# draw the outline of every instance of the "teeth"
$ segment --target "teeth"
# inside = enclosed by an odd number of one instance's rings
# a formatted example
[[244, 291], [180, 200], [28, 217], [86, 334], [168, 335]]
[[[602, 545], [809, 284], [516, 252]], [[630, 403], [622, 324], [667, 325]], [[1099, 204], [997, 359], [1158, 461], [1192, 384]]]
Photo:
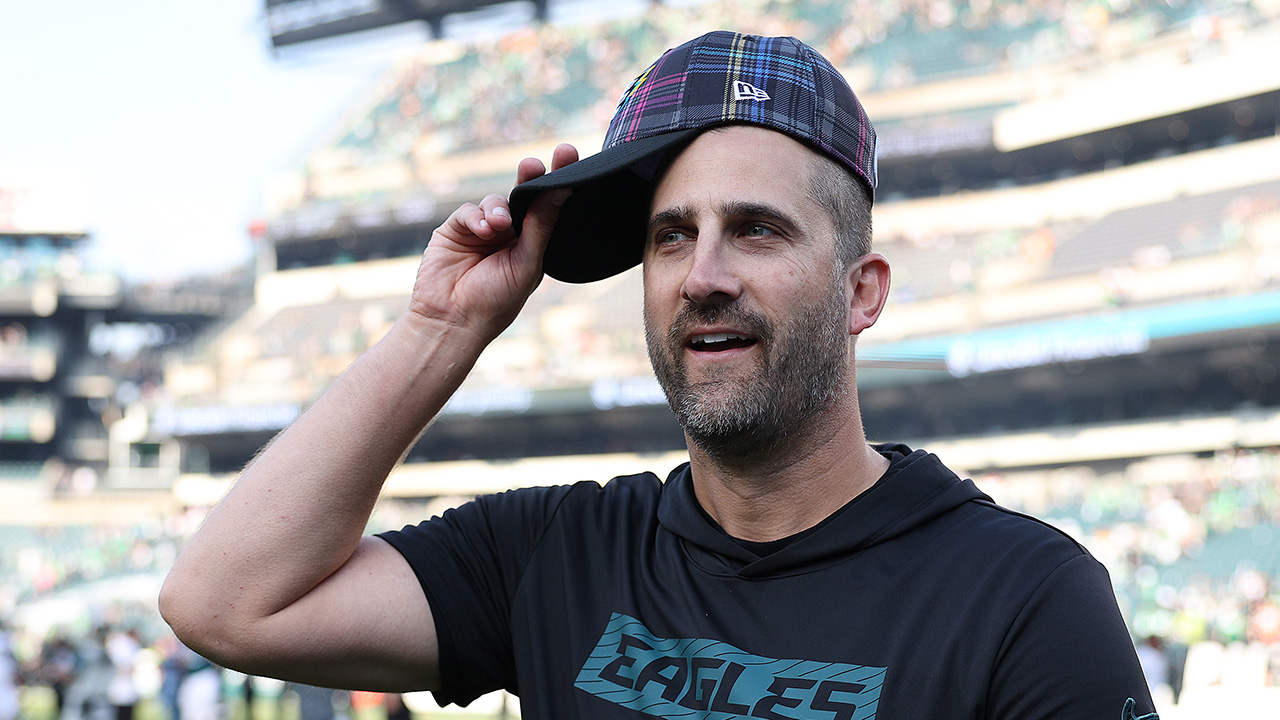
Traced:
[[747, 340], [746, 337], [730, 333], [714, 333], [695, 336], [691, 339], [693, 343], [713, 343], [724, 342], [731, 339]]

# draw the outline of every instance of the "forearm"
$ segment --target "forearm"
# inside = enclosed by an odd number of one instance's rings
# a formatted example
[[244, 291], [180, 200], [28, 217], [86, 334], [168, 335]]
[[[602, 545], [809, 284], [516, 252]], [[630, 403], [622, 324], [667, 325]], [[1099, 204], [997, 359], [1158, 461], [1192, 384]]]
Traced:
[[[160, 593], [160, 610], [180, 639], [209, 658], [242, 671], [314, 682], [383, 689], [431, 687], [438, 674], [438, 646], [429, 604], [411, 569], [398, 553], [379, 538], [360, 540], [385, 479], [408, 448], [461, 383], [484, 347], [514, 319], [542, 278], [541, 258], [567, 190], [539, 195], [518, 229], [513, 227], [507, 199], [495, 194], [458, 208], [435, 230], [422, 256], [408, 311], [384, 338], [360, 358], [329, 390], [254, 460], [184, 548]], [[529, 158], [517, 168], [518, 183], [543, 174], [543, 164]], [[554, 168], [576, 160], [572, 146], [559, 146], [553, 156]]]
[[161, 596], [161, 610], [177, 631], [204, 637], [231, 637], [294, 603], [341, 567], [353, 555], [386, 476], [464, 378], [484, 344], [477, 337], [410, 315], [398, 322], [383, 340], [359, 359], [331, 388], [254, 460], [184, 548], [168, 578]]

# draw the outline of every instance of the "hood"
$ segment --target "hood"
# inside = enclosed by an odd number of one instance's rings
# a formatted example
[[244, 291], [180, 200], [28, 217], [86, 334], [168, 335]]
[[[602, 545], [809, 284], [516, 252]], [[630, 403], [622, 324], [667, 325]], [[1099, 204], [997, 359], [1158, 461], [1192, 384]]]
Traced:
[[694, 495], [690, 468], [687, 463], [673, 470], [665, 483], [657, 517], [663, 528], [681, 538], [694, 560], [710, 572], [757, 578], [806, 572], [846, 558], [854, 553], [889, 540], [922, 525], [971, 500], [991, 500], [969, 480], [962, 480], [933, 454], [897, 443], [873, 446], [890, 461], [890, 467], [874, 485], [787, 546], [763, 558], [738, 544], [704, 514]]

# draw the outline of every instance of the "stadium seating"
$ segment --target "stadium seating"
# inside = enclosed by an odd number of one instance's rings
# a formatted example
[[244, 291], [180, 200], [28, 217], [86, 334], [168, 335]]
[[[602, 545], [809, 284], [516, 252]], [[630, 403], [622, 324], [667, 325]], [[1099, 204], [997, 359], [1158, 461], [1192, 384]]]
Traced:
[[888, 5], [865, 0], [854, 2], [775, 0], [745, 3], [719, 1], [686, 8], [655, 8], [645, 15], [582, 27], [547, 25], [444, 52], [436, 46], [396, 70], [331, 147], [355, 152], [356, 165], [367, 165], [385, 157], [407, 157], [420, 144], [443, 156], [508, 143], [514, 138], [574, 135], [578, 129], [599, 127], [613, 111], [612, 97], [657, 53], [684, 40], [692, 28], [741, 27], [764, 33], [802, 36], [863, 82], [858, 90], [869, 92], [1076, 58], [1114, 46], [1128, 47], [1133, 40], [1184, 30], [1190, 20], [1204, 16], [1258, 14], [1254, 6], [1203, 1], [1173, 4], [1148, 0], [1103, 6], [1081, 0], [1050, 0], [1022, 3], [917, 2]]
[[[877, 219], [877, 248], [890, 259], [895, 275], [887, 322], [868, 334], [866, 347], [958, 328], [974, 329], [1166, 301], [1252, 291], [1280, 281], [1280, 272], [1261, 271], [1276, 249], [1253, 239], [1261, 226], [1277, 217], [1280, 180], [1153, 200], [1138, 192], [1126, 201], [1106, 178], [1082, 177], [1038, 187], [1034, 203], [1045, 207], [1042, 224], [1003, 226], [989, 218], [981, 228], [969, 229], [957, 214], [977, 208], [1027, 204], [1016, 189], [887, 205]], [[378, 339], [403, 308], [415, 259], [280, 272], [270, 281], [281, 286], [270, 294], [297, 304], [276, 308], [273, 300], [260, 298], [257, 311], [237, 328], [236, 360], [222, 369], [230, 396], [309, 403], [361, 352]], [[480, 362], [466, 386], [546, 388], [588, 384], [601, 377], [647, 377], [641, 327], [639, 275], [633, 272], [603, 283], [574, 287], [548, 280], [534, 294], [525, 311]], [[1163, 160], [1166, 166], [1141, 169], [1148, 174], [1194, 173], [1198, 157]], [[1072, 203], [1103, 196], [1117, 209], [1094, 218]], [[1256, 266], [1254, 283], [1240, 284]], [[1210, 150], [1210, 157], [1235, 150]], [[324, 278], [340, 272], [344, 280]]]

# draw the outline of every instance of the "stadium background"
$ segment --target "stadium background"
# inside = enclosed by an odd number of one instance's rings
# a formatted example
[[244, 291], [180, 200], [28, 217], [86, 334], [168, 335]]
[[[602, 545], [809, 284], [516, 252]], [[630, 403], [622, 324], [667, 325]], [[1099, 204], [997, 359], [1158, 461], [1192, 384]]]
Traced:
[[[1273, 1], [1053, 0], [735, 2], [708, 0], [600, 13], [521, 4], [524, 19], [482, 38], [451, 39], [447, 17], [429, 22], [438, 34], [390, 72], [331, 138], [267, 191], [268, 213], [251, 227], [257, 254], [252, 266], [215, 276], [130, 286], [79, 263], [85, 228], [55, 209], [78, 202], [74, 182], [61, 177], [0, 175], [0, 613], [15, 628], [19, 658], [33, 658], [45, 633], [111, 623], [164, 633], [153, 606], [156, 588], [175, 552], [253, 453], [313, 399], [404, 310], [418, 257], [431, 230], [459, 203], [510, 189], [517, 160], [570, 140], [586, 153], [597, 149], [619, 92], [659, 52], [704, 31], [724, 27], [797, 36], [824, 51], [857, 89], [882, 138], [875, 242], [895, 271], [889, 307], [857, 347], [863, 411], [870, 436], [927, 447], [1002, 503], [1047, 519], [1079, 538], [1107, 565], [1135, 640], [1162, 637], [1179, 673], [1160, 705], [1165, 719], [1219, 717], [1280, 707], [1280, 74], [1280, 4]], [[673, 467], [684, 443], [647, 366], [640, 327], [639, 276], [633, 273], [581, 287], [546, 280], [388, 483], [370, 529], [399, 527], [484, 491]], [[263, 28], [281, 45], [430, 13], [408, 3], [269, 2]], [[435, 14], [477, 6], [433, 4]], [[228, 708], [241, 678], [228, 675]], [[496, 713], [500, 696], [475, 711]]]

